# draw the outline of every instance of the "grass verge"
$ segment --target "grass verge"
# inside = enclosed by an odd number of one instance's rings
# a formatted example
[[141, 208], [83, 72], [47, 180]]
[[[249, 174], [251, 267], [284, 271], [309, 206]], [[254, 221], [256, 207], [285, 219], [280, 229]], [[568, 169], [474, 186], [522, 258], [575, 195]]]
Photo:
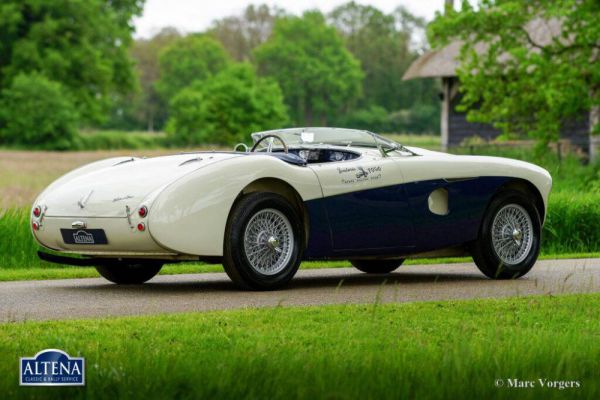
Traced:
[[[204, 313], [69, 321], [0, 324], [0, 390], [6, 398], [79, 398], [102, 399], [127, 398], [161, 399], [168, 398], [260, 398], [279, 399], [348, 398], [391, 399], [493, 398], [508, 399], [600, 398], [600, 370], [596, 367], [600, 355], [598, 314], [600, 294], [382, 305], [378, 304], [290, 308], [252, 309]], [[88, 384], [82, 388], [23, 388], [18, 386], [18, 357], [33, 355], [43, 348], [58, 348], [86, 358]], [[508, 378], [534, 381], [535, 388], [511, 388]], [[553, 387], [542, 387], [539, 379], [550, 381], [577, 381], [580, 387], [564, 388], [565, 384], [553, 383]], [[499, 378], [504, 385], [497, 388]]]

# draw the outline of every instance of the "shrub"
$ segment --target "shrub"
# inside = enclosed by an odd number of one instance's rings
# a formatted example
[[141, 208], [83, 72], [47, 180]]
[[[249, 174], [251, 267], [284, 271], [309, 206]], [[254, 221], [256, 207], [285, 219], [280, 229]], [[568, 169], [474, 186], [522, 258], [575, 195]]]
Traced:
[[247, 64], [239, 64], [228, 68], [207, 82], [198, 81], [175, 96], [170, 105], [171, 114], [167, 125], [168, 139], [172, 144], [183, 145], [206, 144], [230, 144], [247, 140], [248, 134], [252, 132], [281, 127], [287, 120], [287, 113], [283, 101], [283, 97], [278, 85], [272, 81], [257, 77], [253, 68]]
[[30, 148], [65, 150], [70, 148], [77, 133], [78, 121], [78, 115], [72, 103], [60, 83], [52, 81], [41, 75], [35, 74], [28, 75], [20, 74], [13, 81], [10, 87], [4, 90], [0, 99], [0, 143], [5, 145], [18, 146], [26, 146]]

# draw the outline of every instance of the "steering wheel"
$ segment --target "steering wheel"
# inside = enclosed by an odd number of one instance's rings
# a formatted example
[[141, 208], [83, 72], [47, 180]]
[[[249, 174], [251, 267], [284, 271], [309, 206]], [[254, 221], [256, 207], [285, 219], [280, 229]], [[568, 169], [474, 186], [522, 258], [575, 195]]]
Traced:
[[254, 145], [250, 151], [251, 152], [255, 152], [259, 144], [266, 139], [269, 138], [271, 139], [269, 143], [267, 148], [267, 152], [272, 152], [273, 140], [273, 139], [277, 139], [278, 141], [282, 143], [284, 151], [287, 155], [288, 151], [288, 147], [284, 140], [280, 137], [276, 135], [272, 134], [269, 134], [264, 136], [257, 141]]

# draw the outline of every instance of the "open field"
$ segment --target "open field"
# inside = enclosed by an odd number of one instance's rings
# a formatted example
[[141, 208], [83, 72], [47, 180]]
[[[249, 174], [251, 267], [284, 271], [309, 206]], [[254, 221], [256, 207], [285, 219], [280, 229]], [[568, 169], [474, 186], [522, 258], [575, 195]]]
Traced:
[[147, 156], [154, 156], [173, 153], [173, 150], [127, 150], [107, 151], [73, 152], [12, 151], [0, 150], [0, 159], [0, 209], [18, 206], [30, 206], [37, 195], [48, 185], [53, 181], [64, 174], [78, 167], [94, 161], [106, 158], [126, 155]]
[[[429, 399], [453, 398], [546, 399], [591, 399], [600, 397], [600, 370], [596, 367], [600, 354], [598, 314], [600, 295], [526, 297], [497, 300], [478, 300], [384, 305], [380, 304], [290, 308], [248, 309], [236, 311], [72, 321], [0, 324], [0, 375], [0, 390], [6, 398], [79, 398], [102, 399], [125, 398], [261, 398], [278, 399], [349, 398], [388, 399], [408, 398]], [[32, 355], [44, 348], [61, 348], [71, 354], [86, 357], [87, 385], [82, 388], [19, 388], [18, 383], [18, 357]], [[511, 388], [508, 379], [533, 380], [535, 388]]]

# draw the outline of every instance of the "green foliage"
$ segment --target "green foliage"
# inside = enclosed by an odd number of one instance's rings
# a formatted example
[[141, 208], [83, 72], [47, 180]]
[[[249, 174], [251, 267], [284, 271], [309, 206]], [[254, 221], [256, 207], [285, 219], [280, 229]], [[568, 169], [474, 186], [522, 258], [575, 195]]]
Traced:
[[23, 208], [21, 209], [10, 209], [6, 210], [0, 209], [0, 268], [6, 269], [19, 268], [27, 268], [36, 266], [40, 266], [41, 261], [37, 257], [37, 251], [39, 248], [32, 235], [30, 225], [30, 210]]
[[359, 63], [346, 48], [335, 28], [327, 25], [324, 16], [317, 12], [307, 12], [301, 17], [288, 17], [280, 19], [276, 22], [272, 36], [266, 42], [256, 49], [254, 54], [261, 74], [273, 77], [279, 84], [282, 90], [292, 118], [296, 124], [311, 125], [316, 121], [325, 126], [328, 117], [333, 116], [352, 104], [360, 95], [363, 75]]
[[542, 246], [543, 250], [559, 254], [565, 252], [582, 252], [599, 250], [600, 236], [600, 193], [559, 192], [550, 196], [550, 203], [544, 233]]
[[53, 1], [31, 0], [3, 0], [0, 6], [0, 90], [9, 86], [19, 74], [36, 72], [56, 82], [60, 82], [73, 101], [81, 117], [86, 121], [97, 122], [103, 119], [109, 106], [111, 93], [127, 93], [136, 86], [128, 50], [133, 30], [131, 18], [141, 12], [142, 0], [121, 0], [108, 2], [104, 0], [63, 0]]
[[71, 101], [64, 88], [60, 83], [49, 80], [42, 75], [34, 74], [29, 75], [21, 74], [14, 78], [11, 86], [3, 91], [0, 100], [0, 143], [16, 146], [27, 146], [28, 148], [65, 150], [71, 148], [77, 132], [78, 122], [78, 115]]
[[165, 101], [171, 101], [176, 94], [196, 81], [204, 81], [226, 68], [230, 62], [229, 56], [221, 44], [213, 38], [205, 35], [191, 35], [177, 39], [162, 51], [159, 57], [160, 73], [160, 78], [156, 83], [156, 89]]
[[181, 90], [170, 103], [171, 114], [167, 127], [170, 142], [179, 145], [190, 145], [203, 143], [220, 144], [230, 144], [246, 141], [250, 132], [278, 128], [287, 122], [287, 116], [281, 92], [277, 84], [269, 79], [257, 78], [253, 68], [247, 64], [236, 64], [218, 74], [208, 81], [196, 81], [188, 88]]
[[449, 9], [446, 15], [438, 15], [429, 27], [429, 39], [437, 46], [444, 45], [453, 40], [462, 40], [464, 44], [460, 57], [461, 66], [458, 71], [464, 94], [460, 110], [469, 110], [468, 117], [471, 121], [492, 123], [508, 134], [528, 134], [544, 142], [557, 140], [562, 121], [579, 117], [593, 107], [600, 107], [600, 63], [598, 57], [600, 1], [595, 0], [481, 0], [477, 8], [472, 8], [468, 1], [464, 1], [460, 13]]
[[[600, 294], [547, 296], [396, 304], [379, 304], [378, 297], [371, 304], [310, 307], [278, 307], [165, 315], [59, 321], [26, 321], [0, 324], [0, 346], [4, 355], [0, 360], [0, 390], [8, 399], [106, 399], [127, 398], [160, 399], [349, 399], [596, 399], [600, 397], [600, 373], [596, 365], [600, 355], [598, 313]], [[86, 386], [74, 388], [47, 387], [23, 388], [18, 385], [18, 356], [31, 356], [46, 348], [61, 348], [70, 354], [86, 357]], [[175, 293], [191, 296], [199, 284], [159, 284], [152, 287], [157, 302], [167, 302]], [[495, 380], [508, 379], [535, 380], [534, 388], [496, 387]], [[538, 379], [580, 382], [580, 387], [560, 388], [541, 387]], [[96, 294], [123, 293], [123, 288], [85, 287]], [[419, 283], [398, 284], [398, 291]], [[361, 284], [344, 282], [341, 291], [348, 285], [355, 288]], [[131, 295], [148, 290], [137, 288]], [[478, 284], [471, 279], [464, 284]]]

